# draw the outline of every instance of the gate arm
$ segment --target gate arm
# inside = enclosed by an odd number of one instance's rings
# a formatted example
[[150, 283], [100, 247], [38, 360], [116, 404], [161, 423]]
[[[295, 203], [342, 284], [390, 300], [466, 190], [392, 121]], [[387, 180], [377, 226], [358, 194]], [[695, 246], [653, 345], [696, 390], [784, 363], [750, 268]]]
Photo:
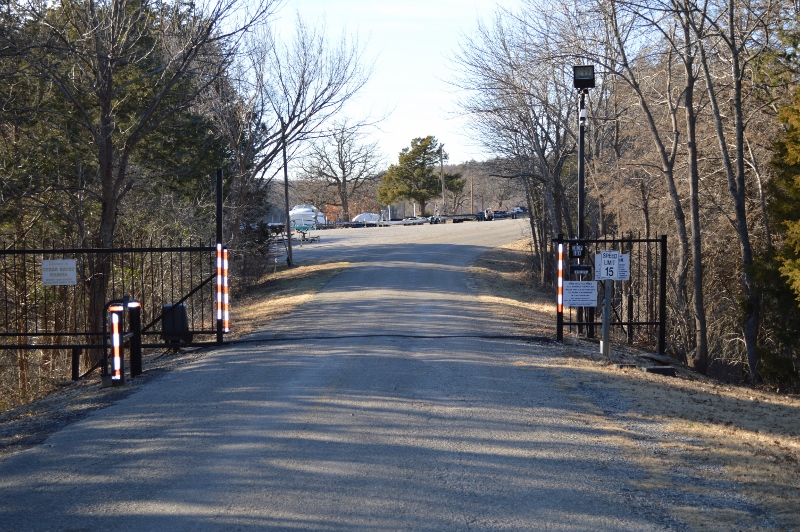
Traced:
[[[211, 281], [216, 278], [216, 274], [213, 274], [195, 288], [188, 293], [182, 298], [178, 301], [174, 303], [172, 307], [167, 311], [167, 313], [172, 312], [174, 308], [184, 302]], [[152, 327], [162, 319], [166, 313], [163, 313], [155, 318], [146, 326], [142, 328], [141, 332], [143, 333]]]

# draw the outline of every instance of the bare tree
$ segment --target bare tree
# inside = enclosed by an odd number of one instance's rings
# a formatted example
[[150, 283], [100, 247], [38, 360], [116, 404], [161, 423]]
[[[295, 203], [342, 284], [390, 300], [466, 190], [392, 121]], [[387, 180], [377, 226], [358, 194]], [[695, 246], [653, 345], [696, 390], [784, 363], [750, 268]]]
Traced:
[[[237, 157], [235, 195], [232, 199], [234, 212], [250, 198], [254, 188], [263, 187], [283, 168], [288, 232], [288, 162], [306, 142], [325, 135], [323, 125], [339, 113], [347, 101], [367, 83], [371, 72], [371, 65], [365, 63], [364, 50], [357, 39], [343, 36], [337, 41], [331, 41], [326, 35], [324, 25], [312, 28], [298, 16], [294, 36], [288, 41], [283, 41], [268, 27], [252, 33], [243, 47], [244, 58], [231, 69], [229, 79], [239, 97], [235, 105], [230, 105], [225, 97], [226, 85], [213, 86], [205, 104], [214, 120], [223, 131]], [[291, 263], [291, 246], [288, 257]]]
[[[755, 2], [732, 0], [723, 0], [719, 2], [707, 2], [691, 6], [696, 16], [689, 19], [696, 36], [700, 62], [704, 76], [722, 163], [735, 213], [734, 222], [741, 253], [741, 287], [744, 299], [744, 339], [751, 380], [754, 384], [760, 381], [757, 349], [759, 321], [759, 300], [753, 285], [752, 270], [754, 255], [747, 212], [748, 197], [746, 180], [747, 148], [745, 132], [747, 126], [745, 89], [755, 63], [773, 48], [774, 29], [782, 5], [778, 2]], [[730, 88], [726, 91], [719, 79], [719, 72], [712, 63], [715, 57], [723, 58], [729, 69], [728, 81]], [[728, 109], [723, 109], [722, 97], [727, 100]]]
[[350, 199], [372, 182], [376, 182], [384, 161], [379, 151], [377, 142], [364, 143], [363, 124], [357, 124], [342, 120], [334, 124], [326, 136], [312, 143], [306, 156], [301, 164], [302, 174], [305, 178], [324, 182], [327, 186], [335, 189], [338, 200], [335, 204], [340, 207], [345, 221], [351, 221]]
[[[492, 151], [505, 160], [504, 168], [498, 169], [497, 174], [520, 177], [527, 180], [525, 188], [531, 196], [528, 204], [537, 204], [536, 196], [541, 198], [543, 217], [531, 217], [532, 229], [536, 232], [539, 228], [534, 226], [537, 220], [542, 223], [543, 234], [538, 243], [545, 244], [554, 236], [573, 226], [563, 181], [565, 165], [576, 146], [576, 137], [569, 125], [574, 118], [576, 110], [573, 91], [569, 90], [571, 75], [563, 65], [552, 62], [551, 32], [546, 18], [536, 16], [528, 17], [526, 12], [513, 16], [506, 12], [499, 11], [490, 25], [480, 25], [476, 37], [464, 39], [456, 62], [464, 73], [455, 83], [466, 95], [460, 103], [463, 111], [470, 117], [472, 126]], [[551, 269], [541, 267], [542, 275], [547, 276]], [[538, 253], [544, 261], [545, 253]]]
[[[643, 20], [617, 0], [599, 2], [598, 8], [603, 15], [604, 29], [608, 39], [607, 45], [600, 49], [608, 53], [600, 55], [581, 50], [588, 58], [597, 62], [627, 84], [636, 96], [658, 158], [661, 173], [667, 185], [674, 212], [675, 226], [678, 237], [678, 263], [675, 275], [677, 303], [678, 309], [686, 309], [687, 276], [689, 249], [688, 236], [682, 200], [675, 178], [675, 162], [679, 147], [678, 104], [679, 94], [676, 90], [671, 60], [664, 61], [664, 76], [660, 79], [654, 73], [639, 66], [647, 63], [649, 50], [641, 47], [643, 42], [651, 43], [652, 39], [643, 40], [651, 22]], [[658, 104], [666, 107], [664, 112], [668, 118], [667, 127], [662, 129], [657, 118]], [[658, 96], [651, 97], [654, 92]]]
[[[659, 42], [663, 43], [663, 50], [660, 54], [669, 74], [669, 84], [675, 88], [668, 91], [670, 115], [674, 139], [670, 173], [675, 173], [674, 167], [679, 145], [678, 111], [682, 102], [686, 140], [686, 164], [689, 186], [689, 205], [691, 230], [692, 294], [694, 325], [694, 344], [693, 355], [688, 357], [691, 367], [706, 374], [708, 362], [708, 348], [706, 314], [704, 302], [702, 252], [702, 234], [699, 192], [700, 177], [699, 172], [697, 130], [698, 110], [695, 98], [699, 73], [695, 63], [696, 36], [692, 29], [693, 7], [682, 0], [669, 0], [665, 2], [619, 2], [615, 4], [615, 12], [623, 11], [629, 14], [633, 25], [640, 25], [644, 29], [650, 29], [660, 36]], [[618, 38], [614, 41], [620, 51], [619, 55], [624, 56], [628, 43]], [[625, 68], [625, 79], [632, 79], [634, 75], [631, 68]], [[668, 182], [674, 182], [674, 175], [665, 174]], [[649, 101], [640, 101], [640, 106], [650, 107]], [[674, 69], [673, 64], [682, 68], [682, 72]]]

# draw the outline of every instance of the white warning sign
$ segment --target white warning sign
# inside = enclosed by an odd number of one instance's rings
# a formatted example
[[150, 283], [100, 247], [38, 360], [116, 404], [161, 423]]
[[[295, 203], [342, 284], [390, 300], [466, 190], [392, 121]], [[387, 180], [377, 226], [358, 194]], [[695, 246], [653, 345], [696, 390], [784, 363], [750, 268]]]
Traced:
[[572, 307], [593, 307], [597, 306], [598, 291], [596, 281], [563, 281], [563, 301], [565, 306]]
[[72, 286], [77, 284], [76, 259], [61, 259], [59, 260], [42, 260], [42, 282], [44, 286]]

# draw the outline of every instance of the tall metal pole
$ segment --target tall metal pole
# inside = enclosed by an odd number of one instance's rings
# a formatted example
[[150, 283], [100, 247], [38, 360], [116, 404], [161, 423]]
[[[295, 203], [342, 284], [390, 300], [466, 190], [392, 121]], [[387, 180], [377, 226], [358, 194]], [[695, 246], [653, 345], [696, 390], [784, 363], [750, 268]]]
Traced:
[[[584, 186], [585, 172], [584, 168], [585, 132], [585, 97], [586, 89], [579, 89], [580, 99], [579, 112], [578, 175], [578, 216], [577, 239], [584, 239]], [[584, 308], [579, 306], [577, 313], [578, 323], [578, 332], [583, 334]], [[590, 316], [589, 320], [593, 319], [591, 310], [587, 309], [586, 314], [587, 318]], [[578, 258], [579, 264], [582, 260]]]
[[557, 239], [558, 253], [558, 261], [557, 265], [558, 271], [557, 302], [557, 342], [563, 342], [563, 298], [564, 262], [564, 241], [563, 234], [559, 234]]
[[[217, 342], [221, 344], [223, 341], [223, 324], [219, 310], [221, 303], [220, 299], [221, 283], [221, 277], [220, 273], [221, 263], [221, 251], [223, 247], [223, 178], [222, 170], [220, 167], [217, 171], [216, 189], [217, 201], [216, 251], [215, 261], [216, 267], [216, 309], [215, 313]], [[174, 323], [175, 317], [175, 313], [170, 316]]]
[[285, 128], [285, 123], [281, 117], [282, 152], [283, 158], [284, 181], [285, 203], [286, 216], [285, 223], [285, 229], [287, 241], [287, 265], [292, 268], [293, 265], [292, 243], [291, 232], [291, 224], [289, 212], [289, 188], [286, 147]]
[[222, 169], [218, 167], [216, 174], [216, 244], [222, 244], [223, 234], [223, 178]]
[[659, 294], [659, 322], [658, 345], [658, 353], [663, 355], [665, 352], [666, 326], [666, 294], [667, 262], [667, 235], [662, 235], [660, 241], [660, 278], [659, 283], [660, 287]]
[[446, 215], [447, 213], [446, 193], [445, 184], [445, 180], [443, 170], [443, 150], [444, 144], [440, 144], [440, 172], [442, 188], [442, 204], [441, 215]]
[[585, 149], [585, 124], [587, 116], [585, 106], [585, 96], [588, 89], [580, 89], [579, 122], [579, 154], [578, 177], [578, 226], [577, 231], [578, 239], [584, 239], [585, 197], [585, 169], [584, 165]]
[[[585, 106], [585, 97], [589, 89], [580, 89], [579, 120], [579, 154], [578, 177], [578, 226], [577, 235], [579, 240], [585, 238], [585, 202], [586, 198], [585, 193], [585, 129], [587, 117], [587, 112]], [[594, 338], [594, 327], [595, 311], [594, 307], [587, 308], [587, 338]], [[579, 308], [579, 321], [583, 321], [583, 308]]]

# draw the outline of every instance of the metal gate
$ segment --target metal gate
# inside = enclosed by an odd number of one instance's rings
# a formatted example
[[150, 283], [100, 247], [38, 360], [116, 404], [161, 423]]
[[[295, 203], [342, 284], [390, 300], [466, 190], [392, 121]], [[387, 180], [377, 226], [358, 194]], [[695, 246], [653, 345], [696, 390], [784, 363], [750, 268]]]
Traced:
[[[565, 280], [595, 280], [593, 261], [594, 255], [604, 250], [614, 250], [630, 256], [630, 280], [611, 282], [611, 310], [609, 322], [616, 340], [656, 346], [659, 354], [665, 353], [666, 324], [667, 236], [663, 235], [656, 239], [635, 237], [631, 232], [628, 236], [587, 239], [566, 239], [561, 234], [554, 241], [558, 255], [557, 340], [563, 342], [563, 329], [565, 325], [590, 338], [595, 337], [595, 329], [602, 323], [595, 318], [602, 315], [600, 303], [591, 306], [571, 307], [564, 305], [563, 284]], [[598, 283], [599, 301], [603, 301], [606, 295], [604, 283]]]
[[[158, 244], [137, 242], [110, 249], [51, 245], [46, 249], [3, 245], [0, 255], [0, 349], [39, 349], [96, 348], [102, 345], [88, 340], [104, 333], [100, 330], [89, 330], [89, 261], [100, 254], [106, 256], [112, 265], [108, 285], [108, 300], [114, 300], [129, 296], [142, 302], [142, 333], [145, 340], [143, 347], [156, 347], [165, 345], [157, 340], [164, 335], [162, 318], [165, 311], [174, 313], [173, 305], [185, 306], [188, 327], [185, 338], [192, 337], [192, 341], [183, 341], [181, 345], [206, 345], [221, 342], [221, 317], [217, 311], [218, 266], [217, 247], [212, 243], [178, 241]], [[66, 261], [75, 267], [75, 284], [47, 286], [46, 273], [41, 268], [48, 261]]]

